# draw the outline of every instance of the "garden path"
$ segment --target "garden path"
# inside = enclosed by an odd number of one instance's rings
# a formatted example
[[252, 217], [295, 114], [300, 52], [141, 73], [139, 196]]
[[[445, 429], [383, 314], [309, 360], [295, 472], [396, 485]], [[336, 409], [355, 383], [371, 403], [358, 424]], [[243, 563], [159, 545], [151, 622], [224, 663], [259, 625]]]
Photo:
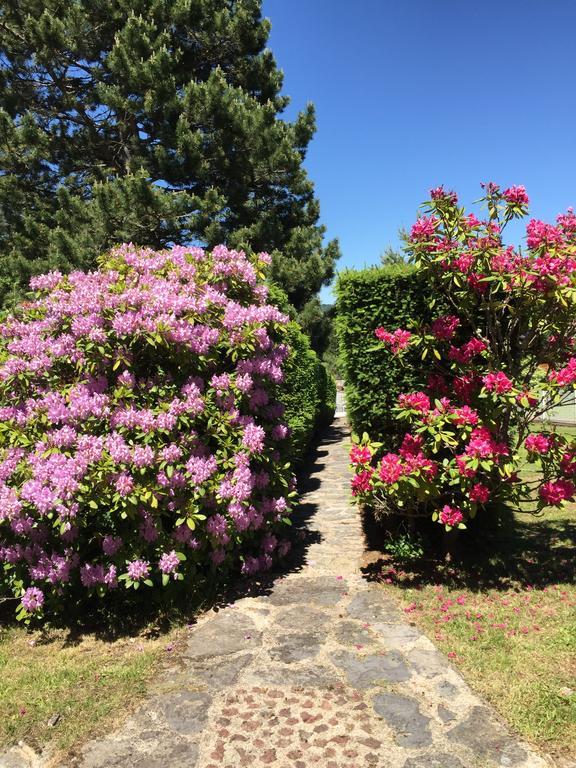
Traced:
[[336, 420], [319, 446], [294, 525], [303, 549], [300, 566], [256, 595], [240, 598], [218, 611], [208, 612], [191, 630], [184, 658], [163, 676], [154, 695], [116, 732], [87, 744], [73, 765], [83, 768], [262, 768], [477, 768], [500, 767], [543, 768], [549, 763], [511, 735], [484, 703], [476, 697], [444, 656], [410, 623], [380, 587], [365, 582], [359, 567], [364, 548], [360, 517], [350, 505], [348, 490], [347, 428], [343, 419]]

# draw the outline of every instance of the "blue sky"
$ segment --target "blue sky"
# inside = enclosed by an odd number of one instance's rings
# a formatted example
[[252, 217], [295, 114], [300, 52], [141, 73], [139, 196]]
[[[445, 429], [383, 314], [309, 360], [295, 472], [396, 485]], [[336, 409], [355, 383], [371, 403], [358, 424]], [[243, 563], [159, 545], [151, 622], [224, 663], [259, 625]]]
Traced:
[[[386, 244], [398, 245], [398, 228], [411, 226], [418, 206], [432, 186], [442, 183], [456, 191], [467, 206], [480, 196], [479, 182], [492, 180], [503, 185], [524, 184], [531, 198], [531, 213], [538, 218], [550, 219], [570, 205], [576, 207], [576, 100], [574, 96], [576, 3], [572, 0], [365, 0], [264, 0], [263, 11], [273, 24], [269, 45], [285, 75], [284, 92], [293, 99], [286, 115], [292, 116], [310, 100], [316, 105], [318, 128], [305, 164], [316, 188], [328, 237], [339, 237], [343, 253], [338, 269], [375, 264]], [[330, 290], [322, 294], [330, 301]]]

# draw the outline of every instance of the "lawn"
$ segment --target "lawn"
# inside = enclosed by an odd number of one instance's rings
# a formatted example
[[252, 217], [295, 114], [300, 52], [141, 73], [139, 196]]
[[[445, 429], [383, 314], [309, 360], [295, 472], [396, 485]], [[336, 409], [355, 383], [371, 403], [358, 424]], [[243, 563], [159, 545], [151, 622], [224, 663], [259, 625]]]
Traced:
[[0, 749], [21, 740], [36, 748], [49, 744], [63, 756], [75, 745], [106, 730], [135, 707], [144, 696], [151, 678], [178, 647], [183, 631], [175, 630], [160, 634], [149, 629], [133, 636], [107, 640], [91, 634], [76, 636], [67, 631], [27, 632], [25, 628], [13, 626], [0, 630]]
[[576, 504], [562, 510], [548, 510], [542, 519], [517, 515], [481, 544], [476, 543], [458, 564], [428, 555], [412, 560], [386, 555], [372, 571], [383, 585], [400, 603], [408, 619], [418, 625], [453, 661], [474, 689], [489, 701], [520, 735], [544, 750], [557, 755], [576, 754], [576, 591], [573, 552], [576, 535]]

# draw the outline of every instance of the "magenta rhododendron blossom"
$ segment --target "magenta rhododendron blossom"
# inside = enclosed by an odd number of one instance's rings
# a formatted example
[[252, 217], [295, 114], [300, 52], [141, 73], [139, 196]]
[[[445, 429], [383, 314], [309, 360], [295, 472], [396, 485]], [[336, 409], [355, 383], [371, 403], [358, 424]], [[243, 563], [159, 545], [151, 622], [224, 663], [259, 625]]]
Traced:
[[364, 470], [355, 475], [351, 483], [352, 493], [355, 496], [359, 494], [368, 492], [372, 486], [372, 481], [373, 471], [369, 468], [368, 470]]
[[520, 186], [511, 186], [503, 191], [502, 196], [507, 203], [523, 206], [528, 206], [529, 200], [526, 190], [524, 186], [518, 185]]
[[412, 393], [399, 395], [399, 407], [409, 409], [425, 413], [430, 410], [431, 405], [429, 397], [424, 392], [416, 392]]
[[105, 599], [109, 591], [148, 585], [172, 589], [181, 580], [206, 578], [241, 566], [248, 554], [262, 570], [287, 548], [269, 545], [285, 523], [294, 489], [286, 454], [289, 431], [283, 420], [283, 405], [276, 399], [288, 350], [284, 340], [288, 318], [267, 300], [267, 287], [260, 281], [270, 259], [264, 254], [249, 255], [219, 245], [209, 252], [194, 246], [178, 246], [159, 252], [124, 244], [102, 258], [97, 272], [41, 275], [31, 280], [32, 297], [5, 319], [0, 329], [0, 527], [0, 596], [22, 597], [22, 610], [32, 614], [35, 599], [46, 614], [70, 600]]
[[574, 499], [573, 498], [576, 491], [576, 487], [572, 481], [565, 479], [559, 479], [555, 481], [549, 481], [543, 484], [539, 490], [540, 496], [546, 503], [555, 506], [559, 505], [562, 501]]
[[375, 330], [376, 337], [381, 341], [389, 345], [394, 355], [397, 354], [408, 347], [412, 334], [408, 331], [400, 329], [396, 329], [393, 333], [388, 331], [382, 327], [380, 327]]
[[401, 459], [398, 455], [391, 453], [387, 453], [382, 459], [380, 463], [379, 476], [382, 481], [387, 484], [395, 483], [404, 473], [404, 469], [402, 464]]
[[472, 502], [477, 502], [482, 504], [486, 504], [490, 498], [490, 489], [486, 486], [479, 483], [475, 483], [471, 488], [469, 493], [469, 497]]
[[359, 446], [353, 445], [350, 451], [350, 462], [353, 464], [365, 464], [371, 460], [372, 456], [372, 451], [366, 446]]
[[[382, 514], [417, 515], [427, 514], [447, 528], [462, 527], [487, 505], [509, 505], [531, 513], [575, 498], [576, 441], [542, 425], [537, 432], [531, 425], [549, 410], [569, 401], [576, 387], [576, 214], [570, 209], [553, 224], [530, 218], [526, 230], [527, 251], [504, 242], [504, 230], [511, 220], [527, 216], [529, 200], [524, 186], [501, 187], [491, 182], [483, 184], [485, 219], [466, 212], [459, 206], [455, 194], [437, 186], [406, 239], [406, 252], [431, 290], [434, 305], [450, 306], [450, 313], [391, 332], [377, 327], [375, 335], [383, 344], [383, 355], [389, 351], [405, 360], [422, 360], [413, 375], [422, 382], [417, 391], [399, 394], [396, 417], [406, 424], [406, 433], [397, 452], [383, 452], [367, 435], [357, 439], [351, 456], [373, 456], [367, 461], [351, 463], [356, 474], [351, 487], [358, 503], [371, 505]], [[527, 452], [530, 460], [540, 464], [536, 477], [524, 474]]]
[[500, 371], [495, 373], [491, 372], [482, 378], [485, 388], [489, 391], [493, 391], [500, 395], [509, 392], [513, 387], [513, 383], [504, 372]]
[[439, 516], [440, 522], [451, 527], [456, 526], [463, 521], [463, 515], [460, 509], [445, 504], [441, 511]]
[[550, 450], [553, 444], [552, 437], [541, 433], [536, 433], [528, 436], [526, 439], [524, 444], [527, 450], [532, 453], [545, 454]]
[[448, 340], [452, 339], [460, 323], [460, 321], [458, 317], [451, 315], [440, 317], [431, 323], [431, 332], [438, 340]]

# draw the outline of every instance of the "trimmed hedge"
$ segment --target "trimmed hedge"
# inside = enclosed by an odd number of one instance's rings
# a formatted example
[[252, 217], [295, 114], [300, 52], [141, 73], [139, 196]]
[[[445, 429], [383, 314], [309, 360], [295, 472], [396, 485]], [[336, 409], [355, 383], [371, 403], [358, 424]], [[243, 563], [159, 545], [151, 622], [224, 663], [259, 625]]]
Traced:
[[304, 458], [318, 430], [332, 421], [335, 412], [336, 386], [334, 379], [329, 375], [326, 368], [312, 349], [308, 338], [302, 331], [296, 322], [291, 322], [286, 330], [286, 339], [291, 351], [283, 366], [284, 374], [284, 381], [277, 395], [286, 408], [284, 418], [291, 430], [290, 445], [292, 461], [297, 462]]
[[[293, 319], [285, 329], [285, 340], [291, 350], [283, 365], [284, 379], [277, 389], [276, 396], [285, 407], [284, 419], [290, 428], [290, 460], [296, 464], [303, 461], [318, 431], [332, 422], [336, 407], [336, 382], [311, 346], [309, 338], [302, 330], [300, 325]], [[283, 312], [294, 318], [295, 314], [284, 292], [277, 286], [271, 286], [269, 300]]]
[[413, 320], [426, 321], [443, 313], [438, 303], [432, 312], [428, 305], [431, 298], [430, 288], [411, 265], [391, 265], [360, 270], [348, 270], [340, 273], [337, 283], [337, 314], [336, 325], [341, 359], [346, 379], [347, 410], [352, 428], [357, 434], [367, 430], [373, 438], [393, 447], [397, 440], [399, 427], [390, 409], [395, 405], [400, 392], [413, 390], [427, 378], [426, 366], [418, 359], [413, 359], [413, 365], [405, 358], [404, 364], [384, 351], [375, 339], [374, 330], [381, 325], [388, 329], [405, 328]]

